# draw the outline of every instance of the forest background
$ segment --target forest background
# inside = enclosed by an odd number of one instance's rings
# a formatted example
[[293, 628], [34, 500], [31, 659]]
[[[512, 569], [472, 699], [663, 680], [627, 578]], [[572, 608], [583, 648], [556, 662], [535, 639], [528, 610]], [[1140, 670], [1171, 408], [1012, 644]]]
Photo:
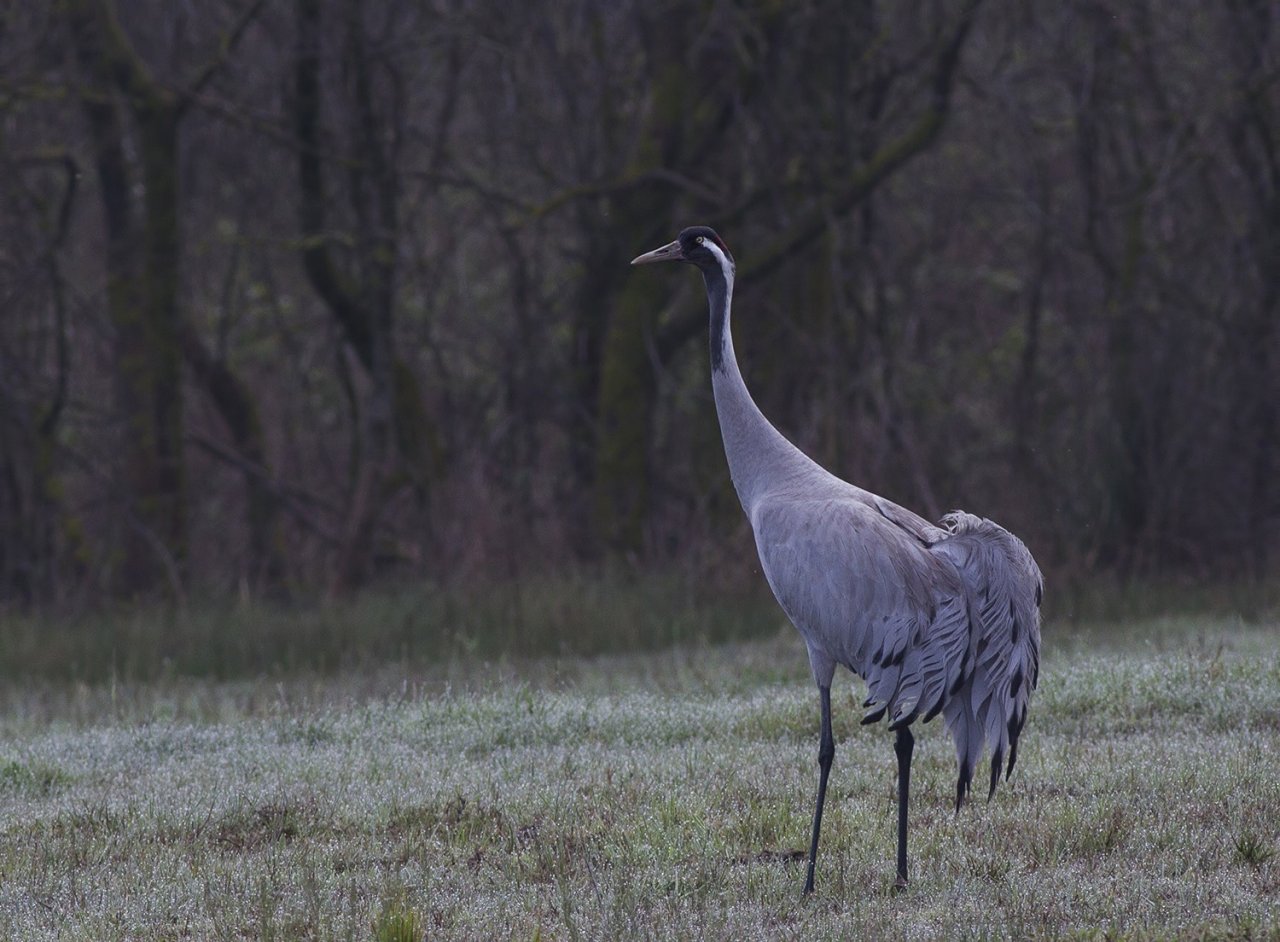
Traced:
[[1274, 583], [1280, 504], [1280, 13], [1270, 0], [890, 2], [830, 0], [628, 0], [514, 4], [495, 0], [132, 0], [6, 4], [0, 14], [0, 608], [97, 607], [114, 600], [331, 598], [394, 585], [491, 585], [602, 566], [670, 573], [730, 593], [759, 582], [750, 535], [727, 477], [710, 396], [703, 287], [692, 272], [632, 272], [627, 261], [697, 222], [715, 226], [738, 257], [735, 339], [747, 379], [766, 416], [835, 473], [934, 518], [956, 506], [994, 518], [1025, 538], [1055, 585], [1159, 579], [1198, 584]]

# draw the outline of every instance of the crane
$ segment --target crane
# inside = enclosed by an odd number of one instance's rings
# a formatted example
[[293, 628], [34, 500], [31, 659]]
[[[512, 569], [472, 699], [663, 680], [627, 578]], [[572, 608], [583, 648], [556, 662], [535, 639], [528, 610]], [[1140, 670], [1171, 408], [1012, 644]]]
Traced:
[[767, 420], [750, 395], [736, 361], [729, 323], [736, 264], [727, 246], [711, 228], [696, 226], [684, 229], [673, 242], [634, 258], [632, 265], [678, 260], [696, 266], [703, 275], [710, 312], [710, 352], [713, 393], [731, 478], [752, 528], [763, 572], [781, 608], [803, 637], [821, 706], [818, 784], [804, 894], [812, 893], [823, 809], [835, 748], [832, 731], [830, 685], [840, 664], [866, 681], [864, 726], [888, 716], [898, 765], [897, 888], [908, 885], [907, 837], [910, 769], [914, 745], [911, 723], [943, 715], [957, 751], [956, 808], [958, 814], [985, 746], [991, 749], [989, 801], [1001, 776], [1010, 776], [1039, 668], [1041, 572], [1023, 542], [992, 521], [956, 510], [935, 525], [903, 507], [832, 475], [791, 443]]

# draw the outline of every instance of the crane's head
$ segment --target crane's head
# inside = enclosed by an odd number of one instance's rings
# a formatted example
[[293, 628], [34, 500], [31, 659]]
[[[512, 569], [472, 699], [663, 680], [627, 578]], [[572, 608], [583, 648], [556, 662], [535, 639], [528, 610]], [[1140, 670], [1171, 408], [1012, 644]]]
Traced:
[[695, 265], [704, 271], [722, 272], [728, 279], [732, 277], [735, 267], [733, 257], [721, 239], [711, 228], [704, 226], [694, 226], [682, 230], [676, 240], [659, 248], [641, 255], [631, 261], [632, 266], [663, 261], [684, 261]]

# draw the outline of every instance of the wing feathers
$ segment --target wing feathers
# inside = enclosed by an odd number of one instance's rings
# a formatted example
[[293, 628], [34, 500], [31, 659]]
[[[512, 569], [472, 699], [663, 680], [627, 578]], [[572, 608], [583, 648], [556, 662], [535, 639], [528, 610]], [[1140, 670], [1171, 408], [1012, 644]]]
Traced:
[[796, 500], [779, 497], [761, 500], [749, 511], [761, 560], [775, 596], [806, 639], [816, 681], [829, 684], [835, 664], [843, 664], [865, 678], [868, 690], [862, 723], [874, 723], [887, 716], [893, 729], [942, 714], [955, 743], [958, 763], [957, 802], [963, 801], [984, 750], [992, 752], [991, 789], [995, 788], [1002, 764], [1006, 778], [1011, 773], [1039, 667], [1041, 575], [1025, 545], [993, 522], [962, 512], [951, 513], [938, 527], [871, 495], [834, 493], [829, 498]]
[[1043, 593], [1041, 572], [1021, 541], [990, 521], [957, 511], [942, 521], [952, 535], [934, 545], [933, 550], [951, 560], [962, 577], [974, 615], [972, 622], [974, 661], [963, 685], [943, 709], [956, 746], [960, 771], [957, 789], [958, 804], [967, 792], [972, 771], [986, 745], [992, 752], [989, 798], [994, 793], [1007, 754], [1006, 779], [1011, 774], [1017, 755], [1017, 743], [1026, 718], [1028, 704], [1038, 678], [1040, 631], [1039, 604]]

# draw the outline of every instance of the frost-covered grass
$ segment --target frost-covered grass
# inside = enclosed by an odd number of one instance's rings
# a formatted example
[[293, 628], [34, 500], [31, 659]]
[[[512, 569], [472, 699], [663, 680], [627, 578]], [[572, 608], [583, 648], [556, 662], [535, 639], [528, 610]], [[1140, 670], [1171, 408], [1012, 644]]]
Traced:
[[142, 683], [4, 682], [0, 726], [0, 939], [477, 939], [1280, 938], [1280, 630], [1187, 619], [1096, 629], [1050, 640], [1017, 771], [989, 805], [980, 799], [953, 815], [954, 758], [940, 722], [916, 728], [910, 889], [892, 891], [895, 791], [892, 736], [856, 725], [862, 691], [850, 683], [835, 696], [837, 748], [814, 898], [800, 896], [816, 772], [817, 704], [799, 641], [788, 630], [767, 640], [603, 657], [367, 669], [219, 681], [164, 676]]

